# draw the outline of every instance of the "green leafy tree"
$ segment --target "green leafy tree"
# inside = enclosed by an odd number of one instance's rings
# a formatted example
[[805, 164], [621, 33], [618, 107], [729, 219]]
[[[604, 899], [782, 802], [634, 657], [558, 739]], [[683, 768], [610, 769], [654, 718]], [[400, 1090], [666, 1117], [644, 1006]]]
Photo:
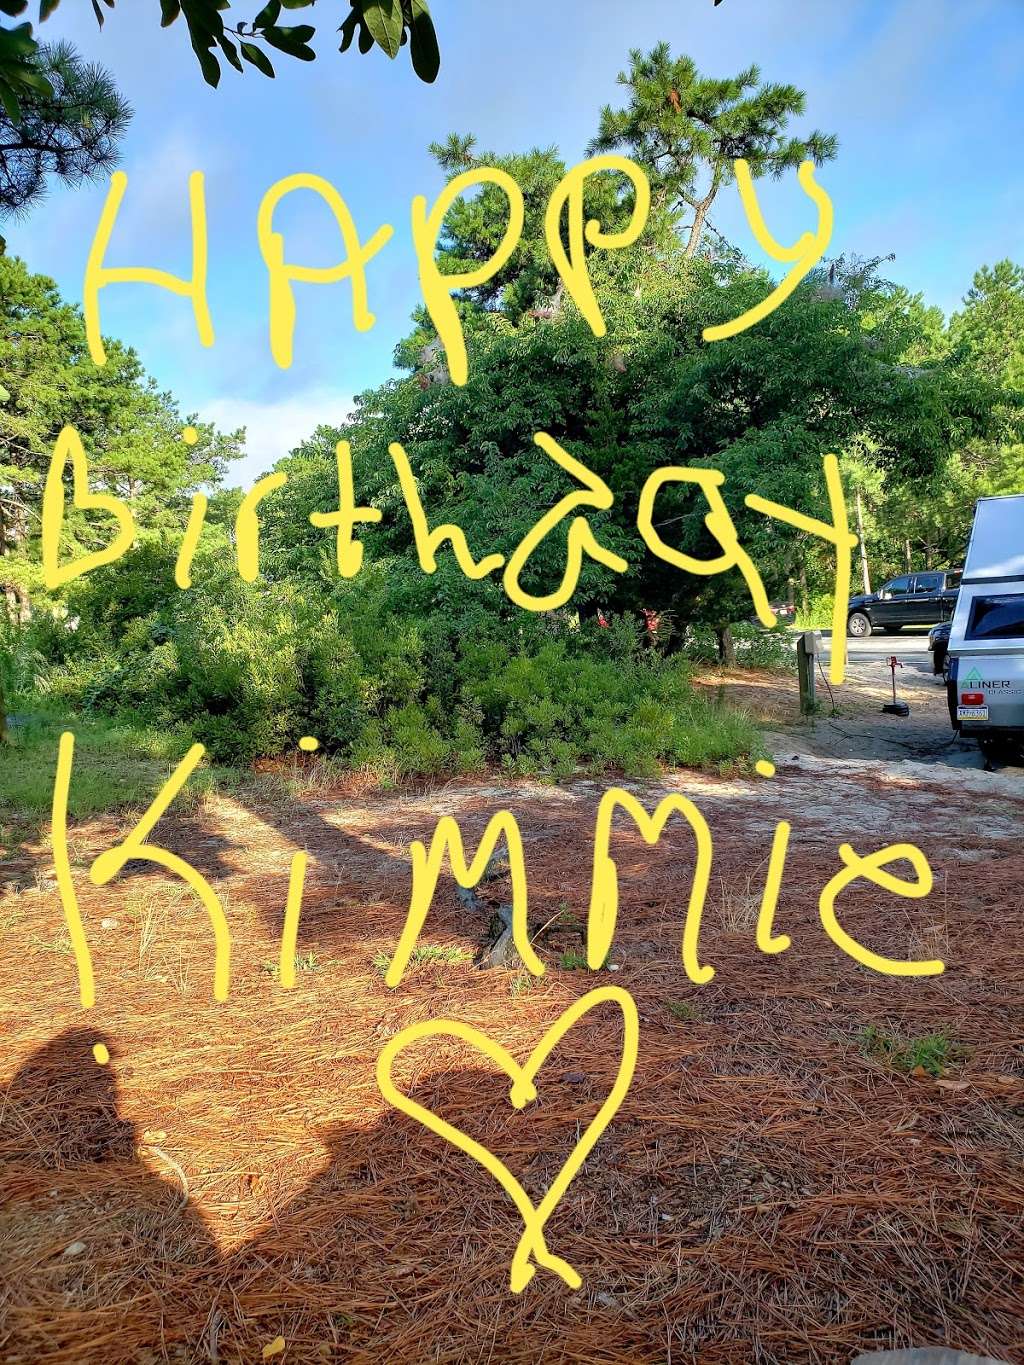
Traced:
[[961, 564], [975, 504], [979, 497], [1004, 495], [1024, 490], [1024, 269], [1007, 259], [979, 269], [959, 311], [938, 343], [966, 398], [972, 394], [977, 406], [992, 408], [992, 428], [983, 436], [969, 435], [951, 447], [930, 479], [914, 486], [887, 483], [880, 508], [876, 553], [885, 560], [887, 572]]
[[118, 161], [118, 146], [132, 114], [104, 69], [84, 61], [68, 43], [39, 47], [33, 63], [41, 80], [22, 91], [16, 105], [9, 97], [0, 108], [0, 215], [22, 212], [37, 202], [44, 192], [47, 177], [53, 175], [70, 187], [105, 173]]
[[815, 131], [802, 138], [787, 134], [789, 120], [804, 113], [806, 95], [791, 84], [762, 84], [759, 68], [751, 66], [734, 77], [721, 80], [700, 75], [691, 57], [673, 59], [668, 43], [660, 43], [648, 54], [633, 49], [629, 69], [617, 78], [628, 91], [628, 102], [620, 109], [604, 106], [592, 151], [624, 151], [648, 169], [655, 192], [669, 210], [680, 217], [691, 214], [687, 227], [686, 256], [696, 255], [709, 221], [708, 215], [720, 190], [733, 179], [733, 161], [745, 158], [754, 177], [779, 176], [808, 158], [818, 164], [833, 159], [838, 151], [836, 137]]
[[[79, 431], [89, 459], [92, 486], [130, 500], [140, 523], [153, 530], [183, 526], [189, 497], [196, 488], [220, 483], [229, 462], [240, 453], [242, 432], [224, 436], [197, 422], [198, 441], [190, 447], [180, 437], [185, 422], [171, 396], [161, 392], [145, 374], [135, 352], [114, 341], [108, 348], [106, 366], [96, 367], [90, 359], [80, 310], [64, 302], [51, 279], [31, 273], [18, 258], [0, 257], [0, 585], [13, 615], [25, 615], [30, 592], [38, 585], [38, 540], [42, 487], [57, 435], [69, 423]], [[69, 508], [66, 526], [69, 547], [95, 548], [102, 540], [107, 527]]]
[[[587, 560], [572, 607], [583, 612], [661, 610], [678, 624], [704, 623], [720, 631], [727, 649], [729, 624], [752, 615], [749, 593], [738, 571], [709, 579], [688, 575], [647, 552], [636, 531], [639, 493], [649, 475], [666, 464], [719, 469], [726, 475], [725, 501], [772, 597], [782, 595], [806, 558], [829, 559], [809, 538], [745, 508], [749, 491], [825, 519], [829, 514], [822, 472], [823, 455], [859, 445], [872, 468], [905, 483], [929, 477], [954, 443], [984, 429], [985, 413], [966, 402], [957, 376], [941, 365], [921, 373], [900, 364], [902, 349], [920, 321], [899, 317], [896, 302], [880, 321], [882, 290], [868, 277], [856, 288], [841, 270], [812, 278], [760, 326], [711, 347], [700, 340], [703, 328], [740, 314], [764, 293], [766, 279], [759, 271], [726, 276], [705, 261], [690, 261], [680, 243], [655, 259], [639, 245], [616, 260], [594, 260], [594, 279], [610, 330], [599, 342], [570, 303], [554, 318], [523, 315], [515, 326], [505, 316], [484, 311], [470, 337], [471, 370], [466, 386], [420, 385], [416, 374], [363, 396], [345, 436], [352, 441], [358, 497], [383, 510], [383, 523], [364, 532], [368, 563], [386, 564], [407, 610], [449, 621], [454, 652], [473, 612], [511, 623], [523, 614], [510, 607], [495, 577], [470, 585], [444, 548], [437, 573], [427, 579], [417, 569], [411, 527], [388, 448], [397, 439], [407, 450], [431, 524], [452, 521], [465, 529], [473, 554], [509, 553], [546, 510], [574, 485], [537, 447], [532, 437], [543, 430], [607, 482], [616, 498], [613, 510], [588, 517], [599, 542], [629, 561], [623, 576]], [[658, 500], [654, 522], [666, 544], [700, 559], [720, 553], [705, 524], [707, 502], [691, 486], [667, 486]], [[333, 481], [333, 434], [323, 431], [282, 467], [298, 474], [296, 511], [330, 511]], [[332, 572], [326, 540], [289, 516], [268, 531], [268, 564], [285, 576], [315, 563], [317, 574]], [[522, 579], [527, 591], [544, 594], [559, 582], [565, 563], [565, 525], [543, 542]]]
[[990, 381], [1010, 390], [1024, 391], [1024, 267], [1004, 258], [993, 266], [982, 266], [974, 277], [972, 285], [965, 298], [963, 309], [953, 316], [950, 323], [950, 340], [960, 362]]
[[[524, 193], [525, 217], [521, 240], [507, 265], [484, 284], [457, 294], [464, 325], [470, 331], [490, 314], [499, 314], [515, 326], [527, 315], [542, 320], [557, 316], [564, 305], [564, 293], [546, 242], [545, 220], [550, 198], [569, 169], [555, 148], [535, 149], [523, 154], [477, 153], [475, 137], [452, 134], [445, 143], [432, 143], [429, 150], [441, 168], [452, 175], [480, 167], [494, 167], [511, 175]], [[491, 258], [501, 242], [508, 217], [507, 197], [499, 187], [486, 183], [477, 193], [459, 198], [446, 216], [438, 250], [438, 266], [447, 276], [474, 271]], [[596, 219], [607, 232], [623, 226], [631, 214], [631, 187], [619, 175], [607, 174], [589, 178], [584, 191], [584, 214], [587, 221]], [[443, 361], [435, 331], [424, 308], [415, 313], [416, 329], [397, 348], [396, 360], [400, 367], [419, 370], [422, 383], [444, 378]], [[652, 221], [645, 236], [650, 247], [657, 239], [657, 225]]]

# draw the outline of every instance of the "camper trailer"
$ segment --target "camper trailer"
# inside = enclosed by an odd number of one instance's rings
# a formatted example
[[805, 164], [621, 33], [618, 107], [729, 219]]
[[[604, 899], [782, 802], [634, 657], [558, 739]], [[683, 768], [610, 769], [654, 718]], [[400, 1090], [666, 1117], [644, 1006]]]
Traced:
[[964, 736], [978, 739], [985, 753], [1002, 746], [1024, 746], [1024, 493], [1012, 496], [985, 498], [978, 501], [958, 599], [949, 635], [948, 699], [951, 723]]

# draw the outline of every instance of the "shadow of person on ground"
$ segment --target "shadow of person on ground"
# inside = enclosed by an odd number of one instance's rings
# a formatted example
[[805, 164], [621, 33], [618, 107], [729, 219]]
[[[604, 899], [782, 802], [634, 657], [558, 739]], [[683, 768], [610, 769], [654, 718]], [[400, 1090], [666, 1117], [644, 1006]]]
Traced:
[[171, 1358], [203, 1360], [210, 1358], [201, 1341], [218, 1283], [219, 1251], [176, 1176], [166, 1181], [149, 1168], [171, 1167], [158, 1145], [148, 1145], [122, 1115], [118, 1087], [110, 1066], [96, 1062], [93, 1043], [112, 1044], [92, 1030], [67, 1030], [41, 1047], [21, 1066], [0, 1099], [0, 1358], [7, 1362], [151, 1362]]

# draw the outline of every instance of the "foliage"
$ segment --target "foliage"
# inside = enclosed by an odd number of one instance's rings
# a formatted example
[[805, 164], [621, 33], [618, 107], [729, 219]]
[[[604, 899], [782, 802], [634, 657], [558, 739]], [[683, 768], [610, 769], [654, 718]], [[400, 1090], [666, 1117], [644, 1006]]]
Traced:
[[[443, 170], [451, 175], [490, 166], [511, 175], [524, 194], [525, 216], [521, 239], [511, 263], [486, 282], [459, 295], [464, 302], [486, 310], [500, 309], [502, 316], [517, 325], [526, 315], [536, 318], [555, 317], [560, 311], [563, 291], [546, 242], [545, 219], [549, 201], [568, 168], [555, 148], [535, 149], [523, 154], [502, 155], [494, 151], [477, 152], [475, 136], [451, 134], [445, 143], [431, 143], [430, 152]], [[494, 255], [501, 242], [508, 216], [507, 199], [503, 190], [487, 183], [475, 196], [458, 199], [446, 216], [438, 254], [438, 266], [447, 276], [476, 270]], [[606, 233], [623, 229], [632, 211], [632, 188], [620, 176], [608, 174], [588, 178], [584, 188], [584, 219], [598, 221]], [[418, 354], [417, 345], [431, 341], [432, 331], [420, 314], [421, 329], [400, 348], [399, 359]], [[471, 327], [474, 313], [465, 309], [464, 317]]]
[[[99, 368], [90, 359], [80, 310], [62, 301], [52, 280], [31, 273], [19, 259], [0, 255], [0, 587], [21, 596], [39, 593], [38, 549], [39, 511], [45, 475], [59, 431], [70, 422], [80, 432], [89, 460], [92, 487], [129, 499], [147, 528], [180, 526], [194, 490], [220, 481], [230, 461], [240, 454], [242, 431], [226, 436], [191, 417], [200, 439], [191, 447], [180, 438], [185, 421], [171, 395], [161, 392], [145, 374], [135, 352], [114, 341], [107, 346], [107, 363]], [[105, 529], [69, 506], [65, 525], [66, 549], [95, 548]]]
[[[869, 270], [835, 270], [810, 279], [758, 327], [710, 347], [700, 340], [703, 327], [740, 314], [771, 287], [761, 271], [723, 272], [704, 259], [688, 260], [674, 238], [593, 261], [595, 286], [609, 325], [609, 338], [598, 341], [569, 302], [552, 316], [511, 318], [491, 302], [468, 301], [470, 373], [466, 386], [422, 382], [422, 370], [362, 396], [345, 436], [352, 441], [358, 494], [383, 511], [383, 522], [365, 534], [368, 561], [416, 563], [412, 534], [388, 448], [397, 439], [409, 456], [431, 522], [452, 521], [465, 528], [473, 553], [508, 553], [571, 485], [566, 474], [538, 454], [533, 435], [543, 430], [606, 482], [616, 496], [614, 508], [587, 518], [598, 540], [630, 563], [621, 576], [587, 559], [573, 605], [589, 618], [599, 609], [637, 614], [644, 609], [671, 614], [681, 630], [695, 622], [720, 627], [752, 615], [749, 593], [738, 571], [708, 579], [685, 574], [647, 551], [636, 530], [639, 492], [649, 475], [668, 465], [719, 469], [727, 478], [723, 493], [744, 545], [764, 576], [769, 597], [782, 597], [806, 560], [824, 563], [828, 553], [744, 504], [750, 492], [830, 520], [822, 472], [823, 455], [858, 446], [874, 468], [906, 486], [934, 474], [951, 448], [987, 432], [991, 403], [946, 362], [909, 373], [900, 358], [918, 325]], [[705, 524], [706, 501], [690, 487], [668, 485], [659, 496], [654, 522], [670, 547], [705, 560], [719, 552]], [[501, 613], [502, 593], [492, 581], [470, 586], [455, 572], [446, 549], [433, 580], [407, 589], [425, 612], [461, 596]], [[333, 450], [329, 432], [320, 434], [318, 447], [280, 464], [281, 471], [297, 470], [309, 510], [328, 510]], [[546, 590], [558, 582], [565, 564], [565, 526], [538, 547], [523, 582], [531, 592]], [[291, 515], [267, 536], [270, 564], [315, 556], [314, 535]], [[504, 293], [513, 295], [520, 281], [510, 276]]]
[[701, 1007], [689, 1001], [668, 1001], [667, 1006], [670, 1013], [679, 1020], [686, 1022], [701, 1023], [703, 1017]]
[[68, 43], [38, 47], [34, 66], [40, 81], [22, 92], [16, 107], [8, 98], [0, 108], [0, 215], [23, 212], [42, 196], [47, 175], [54, 175], [70, 187], [103, 174], [117, 163], [118, 145], [132, 114], [108, 75], [101, 67], [85, 62]]
[[[743, 622], [731, 626], [732, 641], [738, 666], [791, 672], [795, 667], [794, 639], [787, 628], [781, 624], [773, 630], [766, 630], [758, 624]], [[700, 663], [720, 662], [720, 649], [715, 630], [699, 623], [686, 628], [679, 645], [680, 650], [687, 659]]]
[[[859, 495], [869, 549], [881, 561], [960, 535], [976, 488], [1008, 488], [1024, 474], [1015, 383], [1021, 274], [1012, 266], [982, 273], [955, 324], [879, 273], [882, 261], [840, 258], [814, 272], [759, 326], [710, 346], [702, 331], [744, 313], [774, 286], [736, 253], [700, 253], [678, 213], [708, 200], [698, 178], [725, 181], [727, 154], [746, 153], [756, 173], [773, 174], [804, 155], [831, 156], [832, 141], [817, 134], [797, 144], [784, 130], [804, 98], [791, 87], [761, 87], [756, 73], [711, 83], [662, 48], [633, 62], [630, 109], [603, 118], [601, 140], [626, 139], [662, 192], [649, 229], [631, 249], [591, 253], [588, 265], [609, 331], [598, 339], [553, 275], [542, 243], [544, 207], [566, 167], [554, 148], [495, 159], [525, 185], [525, 238], [499, 278], [459, 298], [471, 363], [466, 385], [451, 385], [429, 322], [420, 314], [397, 352], [401, 374], [362, 396], [343, 429], [320, 428], [276, 466], [288, 482], [261, 505], [261, 582], [240, 582], [229, 531], [240, 494], [218, 488], [239, 441], [202, 427], [198, 446], [182, 443], [177, 405], [148, 382], [132, 352], [111, 342], [102, 372], [90, 364], [80, 315], [19, 262], [0, 259], [0, 581], [16, 617], [35, 611], [19, 637], [20, 658], [42, 656], [53, 703], [86, 715], [127, 714], [144, 726], [201, 739], [216, 759], [236, 763], [293, 752], [301, 735], [321, 740], [323, 771], [363, 770], [385, 783], [485, 769], [558, 778], [581, 772], [654, 776], [664, 764], [709, 767], [746, 761], [759, 747], [751, 721], [711, 701], [692, 685], [692, 668], [734, 646], [739, 664], [792, 668], [788, 635], [751, 625], [750, 591], [737, 569], [715, 577], [684, 572], [650, 551], [637, 532], [638, 496], [648, 477], [668, 465], [723, 472], [725, 505], [773, 600], [799, 587], [803, 607], [832, 589], [830, 548], [746, 506], [749, 492], [830, 522], [821, 460], [837, 452], [852, 496]], [[620, 575], [586, 556], [571, 605], [538, 615], [511, 605], [497, 573], [469, 582], [445, 544], [432, 574], [423, 569], [390, 448], [404, 446], [429, 523], [462, 526], [474, 556], [510, 553], [574, 483], [534, 442], [543, 431], [608, 484], [615, 504], [586, 518], [599, 543], [628, 562]], [[53, 439], [70, 416], [83, 433], [95, 486], [127, 499], [138, 515], [139, 543], [120, 561], [50, 598], [38, 588], [38, 495]], [[357, 501], [380, 510], [380, 524], [359, 528], [366, 555], [357, 579], [339, 579], [333, 539], [309, 519], [337, 508], [336, 442], [350, 442]], [[487, 187], [451, 208], [439, 252], [443, 270], [465, 270], [491, 255], [506, 217], [502, 194]], [[718, 557], [703, 494], [682, 481], [662, 488], [652, 519], [664, 546], [704, 561]], [[188, 592], [176, 589], [171, 573], [194, 491], [214, 493]], [[566, 523], [537, 546], [519, 581], [529, 593], [548, 593], [566, 571]], [[588, 184], [586, 213], [613, 231], [631, 211], [627, 190], [615, 175]], [[470, 136], [433, 148], [447, 170], [480, 164]], [[102, 528], [72, 513], [64, 549], [93, 546]], [[656, 149], [675, 138], [672, 159]]]
[[906, 298], [917, 327], [903, 338], [903, 361], [915, 383], [940, 369], [982, 420], [953, 431], [933, 468], [920, 479], [911, 481], [879, 468], [870, 448], [849, 452], [844, 466], [849, 488], [862, 494], [866, 539], [876, 581], [917, 568], [957, 567], [962, 564], [975, 501], [1021, 491], [1024, 481], [1024, 269], [1006, 260], [979, 269], [960, 309], [945, 328], [937, 324], [933, 310], [925, 309], [919, 298]]
[[342, 763], [391, 782], [410, 776], [475, 772], [491, 762], [516, 773], [565, 777], [577, 771], [623, 770], [636, 776], [655, 774], [663, 763], [703, 766], [733, 761], [757, 749], [755, 731], [743, 716], [714, 706], [693, 692], [685, 664], [637, 646], [628, 632], [595, 645], [581, 630], [537, 622], [517, 636], [481, 610], [465, 609], [458, 623], [419, 617], [383, 592], [344, 585], [329, 596], [306, 584], [301, 593], [283, 583], [270, 590], [246, 587], [210, 553], [196, 568], [194, 589], [182, 594], [173, 587], [166, 548], [151, 540], [126, 559], [82, 581], [67, 602], [75, 624], [38, 614], [28, 632], [55, 663], [49, 678], [53, 702], [91, 712], [130, 711], [151, 725], [189, 728], [218, 760], [239, 762], [292, 749], [303, 734], [314, 734]]
[[799, 630], [831, 629], [833, 619], [834, 595], [830, 593], [816, 593], [809, 598], [807, 604], [798, 610], [795, 623]]
[[976, 273], [964, 301], [964, 308], [950, 319], [950, 341], [960, 361], [993, 383], [1018, 392], [1024, 391], [1024, 268], [1004, 258], [992, 267], [984, 266]]
[[817, 164], [833, 159], [838, 151], [835, 137], [815, 131], [803, 138], [786, 135], [789, 120], [804, 113], [805, 94], [792, 85], [762, 84], [759, 68], [753, 65], [732, 78], [716, 79], [702, 76], [689, 56], [673, 59], [668, 43], [660, 43], [647, 55], [637, 48], [630, 53], [630, 70], [620, 73], [617, 81], [629, 91], [627, 106], [617, 110], [608, 105], [601, 111], [599, 131], [591, 146], [591, 151], [624, 151], [647, 168], [655, 195], [675, 213], [692, 210], [685, 254], [693, 256], [700, 245], [709, 212], [721, 188], [731, 182], [735, 159], [746, 159], [753, 177], [778, 176], [809, 158]]
[[[313, 24], [281, 24], [282, 12], [310, 9], [316, 0], [268, 0], [252, 20], [230, 20], [231, 0], [159, 0], [161, 26], [167, 27], [182, 17], [205, 82], [218, 86], [223, 60], [242, 73], [248, 63], [270, 79], [276, 74], [268, 50], [301, 61], [313, 61], [317, 54], [310, 44], [317, 31]], [[340, 52], [346, 51], [356, 39], [360, 52], [366, 53], [376, 46], [392, 58], [408, 45], [414, 70], [427, 83], [437, 78], [441, 59], [427, 0], [350, 0], [350, 11], [341, 26]], [[14, 124], [19, 121], [21, 104], [26, 96], [47, 97], [51, 92], [46, 72], [40, 66], [40, 50], [28, 22], [11, 29], [0, 29], [0, 100]], [[29, 9], [29, 0], [0, 0], [0, 14], [17, 18]], [[58, 7], [60, 0], [39, 0], [39, 20], [46, 20]], [[97, 22], [102, 26], [105, 17], [99, 0], [91, 0]], [[114, 9], [116, 0], [102, 0], [107, 8]]]

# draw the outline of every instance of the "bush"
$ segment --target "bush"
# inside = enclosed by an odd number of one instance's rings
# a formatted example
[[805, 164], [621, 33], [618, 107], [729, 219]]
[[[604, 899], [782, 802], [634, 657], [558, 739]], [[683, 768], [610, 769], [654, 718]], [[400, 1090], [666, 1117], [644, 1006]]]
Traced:
[[[754, 668], [777, 669], [795, 669], [795, 655], [792, 634], [781, 624], [772, 630], [745, 622], [731, 626], [737, 665]], [[698, 663], [715, 664], [719, 662], [717, 636], [710, 626], [695, 624], [687, 627], [682, 636], [681, 651], [686, 658]]]
[[[316, 736], [331, 764], [373, 773], [380, 781], [477, 772], [491, 764], [516, 774], [563, 778], [575, 772], [621, 771], [632, 777], [653, 776], [663, 764], [712, 765], [735, 760], [757, 748], [752, 723], [695, 695], [686, 659], [661, 656], [638, 621], [613, 617], [606, 628], [568, 614], [510, 614], [491, 584], [468, 586], [442, 569], [433, 577], [392, 574], [387, 565], [370, 566], [357, 583], [339, 583], [329, 592], [315, 584], [247, 586], [216, 562], [193, 571], [195, 587], [182, 594], [165, 578], [166, 593], [145, 592], [116, 565], [108, 575], [97, 573], [75, 594], [73, 626], [50, 623], [50, 684], [59, 704], [102, 715], [130, 712], [142, 725], [184, 729], [203, 742], [214, 761], [241, 763], [294, 750], [303, 734]], [[765, 649], [763, 632], [741, 633], [739, 646], [752, 655]]]
[[733, 627], [733, 635], [738, 663], [754, 668], [794, 670], [796, 661], [794, 636], [783, 624], [771, 630], [745, 623]]
[[830, 593], [814, 594], [808, 602], [806, 611], [801, 610], [797, 613], [796, 624], [801, 630], [831, 628], [834, 605], [834, 595]]

